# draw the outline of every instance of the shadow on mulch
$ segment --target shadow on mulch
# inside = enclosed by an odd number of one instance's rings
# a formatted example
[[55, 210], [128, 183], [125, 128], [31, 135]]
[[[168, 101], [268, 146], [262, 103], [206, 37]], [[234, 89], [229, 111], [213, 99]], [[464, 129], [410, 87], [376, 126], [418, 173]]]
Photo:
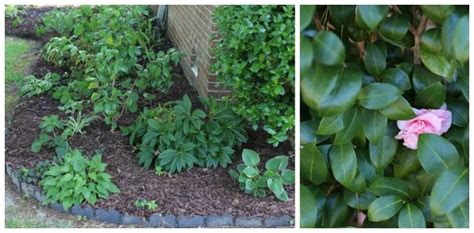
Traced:
[[[289, 215], [294, 217], [295, 192], [294, 186], [287, 186], [289, 199], [287, 202], [282, 202], [270, 195], [265, 198], [256, 198], [241, 191], [238, 183], [231, 178], [227, 171], [241, 163], [240, 155], [243, 148], [256, 150], [261, 156], [262, 163], [274, 156], [282, 154], [294, 154], [293, 149], [289, 143], [284, 143], [275, 148], [266, 143], [267, 134], [262, 131], [248, 131], [249, 138], [247, 143], [236, 149], [234, 162], [230, 168], [207, 169], [197, 168], [170, 176], [156, 176], [152, 170], [145, 170], [137, 164], [136, 154], [128, 142], [128, 138], [121, 135], [119, 131], [111, 132], [109, 127], [99, 121], [86, 128], [87, 132], [84, 136], [75, 136], [71, 141], [72, 146], [90, 154], [97, 150], [103, 151], [103, 161], [108, 164], [107, 171], [120, 189], [120, 193], [112, 195], [107, 199], [98, 201], [95, 206], [107, 209], [115, 209], [119, 211], [141, 216], [148, 216], [155, 212], [164, 214], [189, 215], [231, 214], [235, 216], [270, 216]], [[6, 131], [5, 154], [6, 162], [12, 164], [14, 168], [25, 167], [33, 167], [41, 161], [53, 158], [54, 151], [43, 149], [38, 155], [31, 152], [30, 146], [39, 133], [38, 127], [43, 116], [57, 114], [64, 118], [64, 114], [56, 108], [61, 104], [49, 95], [44, 95], [27, 99], [22, 99], [15, 109], [12, 121]], [[180, 67], [173, 67], [174, 84], [168, 93], [154, 92], [157, 97], [152, 103], [140, 102], [144, 105], [156, 106], [160, 103], [181, 99], [184, 94], [189, 94], [194, 107], [200, 107], [197, 93], [184, 76]], [[40, 58], [32, 72], [39, 78], [49, 71], [61, 73], [66, 69], [53, 67]], [[132, 204], [138, 199], [157, 200], [158, 208], [153, 212], [138, 209]], [[137, 114], [127, 114], [120, 119], [120, 124], [130, 124]], [[162, 49], [173, 46], [169, 40], [165, 40]], [[6, 27], [7, 32], [16, 36], [24, 35], [15, 32]], [[294, 169], [294, 163], [290, 161], [290, 168]]]

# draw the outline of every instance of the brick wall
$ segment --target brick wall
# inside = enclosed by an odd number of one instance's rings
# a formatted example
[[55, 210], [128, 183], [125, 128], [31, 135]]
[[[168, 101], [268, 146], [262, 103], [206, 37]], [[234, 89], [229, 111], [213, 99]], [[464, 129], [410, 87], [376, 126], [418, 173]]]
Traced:
[[168, 35], [176, 48], [185, 54], [181, 61], [181, 65], [187, 78], [190, 82], [198, 91], [200, 95], [212, 95], [216, 97], [222, 96], [228, 93], [217, 81], [215, 75], [211, 74], [210, 67], [213, 61], [210, 49], [213, 45], [212, 38], [216, 31], [212, 20], [212, 12], [215, 6], [209, 5], [168, 5], [167, 31]]

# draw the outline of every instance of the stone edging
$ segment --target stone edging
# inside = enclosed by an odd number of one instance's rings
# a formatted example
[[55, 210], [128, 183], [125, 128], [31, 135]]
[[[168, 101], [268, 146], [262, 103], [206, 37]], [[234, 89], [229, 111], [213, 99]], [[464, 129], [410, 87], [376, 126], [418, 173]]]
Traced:
[[[197, 228], [202, 227], [213, 228], [226, 227], [249, 228], [263, 228], [290, 227], [293, 225], [294, 219], [287, 215], [276, 217], [236, 217], [229, 214], [221, 215], [198, 216], [196, 215], [190, 216], [178, 215], [180, 216], [168, 215], [162, 215], [158, 213], [153, 214], [148, 218], [131, 215], [127, 213], [122, 213], [116, 210], [107, 210], [100, 208], [94, 208], [88, 205], [82, 207], [79, 205], [72, 206], [67, 212], [59, 203], [53, 203], [48, 206], [62, 213], [68, 213], [73, 215], [84, 216], [88, 219], [91, 219], [108, 223], [112, 223], [122, 225], [138, 225], [144, 227], [179, 228]], [[41, 203], [45, 198], [44, 194], [35, 186], [22, 181], [19, 177], [18, 172], [13, 169], [9, 164], [5, 164], [5, 171], [19, 191], [32, 197]]]

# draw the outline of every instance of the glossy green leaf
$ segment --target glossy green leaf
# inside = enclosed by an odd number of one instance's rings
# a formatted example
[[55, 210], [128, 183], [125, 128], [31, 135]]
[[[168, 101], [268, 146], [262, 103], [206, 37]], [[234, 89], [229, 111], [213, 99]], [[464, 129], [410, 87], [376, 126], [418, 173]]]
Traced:
[[444, 85], [439, 82], [437, 82], [420, 91], [416, 96], [415, 101], [415, 105], [420, 108], [433, 108], [435, 109], [440, 107], [444, 104], [446, 95], [446, 90]]
[[441, 29], [439, 28], [431, 28], [424, 32], [421, 39], [421, 44], [422, 48], [434, 54], [439, 54], [442, 50], [441, 33]]
[[332, 92], [336, 85], [339, 77], [343, 71], [343, 66], [326, 66], [321, 64], [317, 64], [314, 69], [309, 75], [301, 80], [301, 88], [302, 98], [305, 103], [311, 108], [317, 110], [321, 101]]
[[313, 194], [310, 190], [309, 188], [304, 185], [300, 185], [300, 212], [301, 216], [300, 221], [300, 226], [303, 228], [313, 228], [315, 225], [319, 210], [318, 210], [315, 196]]
[[317, 137], [316, 132], [318, 126], [318, 122], [313, 120], [309, 121], [302, 121], [300, 124], [300, 143], [303, 145], [310, 143], [315, 142]]
[[421, 5], [421, 8], [424, 14], [431, 20], [436, 23], [441, 24], [443, 23], [447, 16], [451, 14], [455, 9], [456, 8], [452, 5]]
[[405, 181], [401, 179], [392, 177], [379, 177], [372, 182], [369, 187], [370, 192], [371, 192], [378, 196], [396, 195], [405, 199], [409, 199], [409, 198], [413, 197], [413, 193], [411, 192], [409, 184]]
[[300, 49], [300, 68], [301, 72], [304, 72], [310, 68], [313, 63], [313, 48], [311, 43], [308, 38], [303, 37], [301, 38]]
[[310, 25], [311, 22], [313, 18], [314, 13], [316, 9], [316, 6], [312, 5], [301, 5], [300, 8], [300, 30], [303, 31], [304, 31], [307, 26]]
[[248, 149], [244, 149], [242, 153], [242, 157], [244, 164], [250, 167], [255, 167], [259, 164], [260, 160], [259, 155], [255, 151]]
[[458, 87], [461, 91], [464, 97], [468, 102], [469, 100], [469, 78], [467, 77], [459, 77], [456, 83], [455, 82], [456, 87]]
[[450, 58], [454, 57], [454, 48], [453, 44], [455, 31], [457, 24], [457, 23], [461, 17], [460, 15], [455, 12], [455, 13], [449, 15], [445, 20], [442, 26], [441, 36], [442, 48], [443, 53], [445, 57]]
[[449, 99], [446, 104], [449, 111], [451, 111], [452, 115], [452, 124], [461, 127], [466, 127], [469, 121], [469, 104], [463, 100]]
[[467, 199], [466, 201], [453, 210], [446, 214], [448, 220], [452, 227], [457, 228], [468, 228], [469, 226], [469, 203]]
[[314, 46], [314, 58], [320, 63], [327, 65], [334, 65], [343, 64], [345, 60], [346, 54], [344, 45], [338, 36], [332, 32], [328, 31], [320, 31], [315, 37], [313, 42]]
[[332, 22], [337, 25], [341, 25], [350, 23], [353, 21], [354, 17], [355, 10], [355, 6], [347, 5], [329, 5], [328, 7], [331, 15]]
[[400, 211], [398, 218], [398, 226], [401, 228], [426, 228], [426, 224], [425, 219], [423, 213], [416, 205], [410, 203], [406, 203]]
[[367, 184], [366, 183], [365, 178], [362, 173], [358, 172], [355, 177], [353, 181], [347, 185], [345, 185], [346, 188], [355, 193], [365, 193], [366, 191]]
[[412, 34], [411, 33], [407, 33], [401, 40], [393, 40], [389, 38], [385, 38], [381, 33], [380, 35], [384, 41], [385, 41], [395, 46], [402, 48], [411, 48], [414, 46], [415, 42], [415, 40]]
[[459, 166], [443, 171], [440, 175], [436, 180], [431, 193], [430, 206], [433, 212], [437, 214], [445, 214], [450, 212], [461, 205], [469, 196], [469, 174], [467, 169]]
[[324, 117], [322, 118], [318, 128], [317, 133], [321, 135], [331, 135], [336, 133], [340, 131], [344, 128], [344, 123], [343, 119], [344, 117], [343, 113], [338, 115], [328, 117]]
[[404, 200], [400, 197], [394, 195], [390, 195], [388, 196], [384, 196], [377, 199], [373, 202], [370, 205], [368, 209], [368, 218], [370, 221], [377, 222], [383, 221], [388, 219], [396, 215], [401, 208], [403, 204]]
[[408, 32], [409, 24], [408, 18], [403, 15], [399, 14], [393, 14], [393, 15], [385, 19], [380, 25], [378, 29], [378, 31], [384, 38], [388, 38], [395, 41], [401, 40], [406, 34]]
[[429, 70], [424, 67], [420, 66], [415, 66], [413, 72], [413, 77], [412, 79], [413, 87], [417, 93], [418, 92], [433, 84], [438, 82], [441, 81], [441, 77], [429, 71]]
[[383, 21], [389, 9], [390, 8], [386, 5], [358, 5], [356, 8], [356, 21], [359, 26], [369, 31], [372, 31], [377, 28], [379, 24]]
[[412, 174], [419, 170], [421, 167], [415, 150], [412, 150], [405, 147], [399, 147], [399, 149], [397, 152], [394, 163], [393, 162], [394, 173], [395, 177], [402, 178], [404, 177]]
[[347, 189], [345, 189], [343, 194], [344, 202], [349, 206], [355, 209], [366, 210], [369, 206], [376, 198], [377, 200], [377, 196], [376, 196], [370, 192], [360, 193], [356, 193], [352, 192]]
[[466, 15], [459, 19], [455, 28], [452, 42], [453, 44], [453, 48], [454, 56], [457, 60], [461, 62], [465, 62], [468, 61], [469, 57], [469, 16]]
[[420, 56], [421, 60], [426, 67], [432, 72], [445, 78], [449, 81], [452, 81], [455, 75], [455, 71], [456, 65], [454, 60], [449, 61], [448, 59], [443, 56], [436, 54], [430, 52], [422, 48], [421, 50], [420, 48]]
[[325, 226], [330, 228], [344, 226], [350, 216], [349, 214], [349, 210], [343, 199], [342, 193], [333, 193], [327, 198], [325, 212]]
[[398, 100], [402, 93], [402, 91], [396, 87], [390, 84], [384, 83], [373, 83], [364, 87], [360, 92], [357, 98], [360, 105], [368, 109], [373, 109], [378, 110], [386, 107], [397, 100]]
[[362, 126], [363, 132], [365, 136], [371, 143], [376, 144], [383, 138], [387, 127], [387, 121], [388, 123], [387, 117], [386, 117], [377, 111], [375, 110], [364, 110], [363, 114], [364, 124], [362, 124]]
[[332, 145], [329, 154], [329, 158], [332, 172], [336, 180], [340, 182], [343, 185], [349, 185], [354, 179], [356, 175], [357, 169], [357, 159], [352, 143], [346, 143], [348, 144], [336, 145]]
[[366, 49], [364, 57], [364, 64], [367, 71], [371, 74], [375, 76], [379, 75], [385, 70], [386, 66], [386, 57], [382, 52], [376, 45], [370, 43], [366, 45]]
[[457, 163], [459, 156], [457, 151], [455, 147], [447, 140], [440, 136], [432, 134], [421, 134], [418, 139], [418, 144], [417, 155], [421, 165], [425, 171], [433, 173], [439, 173], [451, 167]]
[[398, 68], [392, 68], [385, 70], [385, 71], [382, 76], [382, 82], [388, 83], [393, 85], [397, 87], [403, 91], [406, 91], [411, 89], [411, 84], [410, 80], [408, 76], [402, 69]]
[[396, 154], [398, 144], [396, 140], [391, 136], [386, 135], [378, 144], [374, 144], [370, 143], [369, 146], [369, 153], [370, 159], [378, 171], [383, 171], [392, 161]]
[[362, 123], [361, 111], [355, 106], [345, 112], [343, 117], [344, 123], [344, 129], [340, 131], [337, 133], [333, 143], [336, 144], [342, 144], [349, 143], [359, 131], [361, 129]]
[[406, 120], [414, 118], [416, 115], [413, 110], [413, 109], [405, 98], [401, 97], [400, 98], [386, 107], [381, 109], [380, 108], [380, 113], [388, 118], [388, 119], [393, 120]]
[[327, 165], [323, 156], [319, 150], [313, 142], [304, 146], [301, 150], [301, 165], [300, 163], [301, 171], [301, 176], [302, 178], [311, 182], [317, 185], [322, 183], [325, 181], [328, 174], [328, 170]]
[[319, 112], [321, 116], [331, 116], [338, 115], [344, 112], [352, 106], [355, 102], [357, 96], [361, 88], [362, 84], [362, 72], [357, 68], [354, 67], [344, 68], [343, 75], [338, 77], [339, 80], [334, 88], [321, 102], [319, 106]]

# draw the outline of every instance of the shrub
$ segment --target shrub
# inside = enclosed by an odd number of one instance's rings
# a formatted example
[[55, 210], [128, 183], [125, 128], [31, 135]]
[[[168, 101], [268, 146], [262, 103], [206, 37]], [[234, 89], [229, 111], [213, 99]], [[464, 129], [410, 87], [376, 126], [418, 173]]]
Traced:
[[258, 166], [260, 162], [260, 157], [254, 150], [244, 149], [242, 155], [242, 159], [244, 163], [237, 166], [237, 171], [233, 170], [230, 171], [230, 175], [239, 182], [240, 188], [247, 193], [252, 194], [256, 197], [266, 197], [268, 188], [280, 201], [288, 201], [288, 196], [284, 186], [285, 185], [294, 184], [295, 175], [293, 170], [287, 169], [288, 161], [288, 157], [283, 155], [277, 156], [269, 160], [265, 164], [265, 170], [262, 175]]
[[[376, 6], [366, 5], [362, 6], [304, 6], [301, 10], [301, 93], [303, 101], [301, 105], [301, 178], [301, 227], [338, 227], [350, 225], [364, 227], [468, 227], [468, 221], [468, 120], [468, 72], [468, 6]], [[396, 139], [404, 139], [404, 144]]]
[[219, 39], [216, 43], [214, 54], [216, 60], [212, 67], [214, 71], [225, 86], [232, 90], [233, 110], [249, 121], [254, 129], [262, 126], [272, 137], [267, 141], [275, 146], [286, 140], [294, 126], [294, 32], [294, 6], [220, 6], [215, 9], [214, 18], [219, 34]]
[[46, 198], [43, 203], [46, 204], [60, 202], [66, 210], [76, 204], [81, 204], [85, 202], [94, 205], [98, 199], [105, 199], [112, 193], [118, 193], [119, 189], [112, 181], [110, 175], [105, 172], [106, 164], [101, 162], [101, 154], [97, 153], [90, 159], [83, 156], [79, 150], [75, 149], [65, 154], [63, 162], [53, 165], [48, 168], [40, 182], [40, 185], [46, 194]]

